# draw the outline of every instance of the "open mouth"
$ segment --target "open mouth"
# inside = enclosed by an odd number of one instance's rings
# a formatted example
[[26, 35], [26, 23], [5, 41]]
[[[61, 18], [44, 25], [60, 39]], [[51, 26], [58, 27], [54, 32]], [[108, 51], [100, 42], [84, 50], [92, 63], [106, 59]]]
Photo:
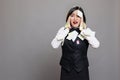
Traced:
[[73, 24], [78, 24], [78, 22], [77, 21], [73, 21]]

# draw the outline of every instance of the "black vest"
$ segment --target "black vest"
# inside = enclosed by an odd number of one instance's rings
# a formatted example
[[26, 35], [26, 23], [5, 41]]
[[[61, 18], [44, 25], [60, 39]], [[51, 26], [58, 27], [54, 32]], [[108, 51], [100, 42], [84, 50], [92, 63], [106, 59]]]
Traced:
[[[62, 67], [63, 68], [67, 70], [68, 71], [72, 71], [70, 70], [74, 69], [78, 72], [82, 70], [84, 67], [88, 67], [89, 65], [87, 56], [87, 52], [89, 44], [87, 40], [85, 38], [83, 41], [79, 38], [77, 37], [75, 41], [74, 42], [71, 40], [69, 40], [65, 38], [64, 43], [62, 47], [62, 55], [61, 59], [60, 64]], [[75, 30], [80, 34], [80, 30], [77, 28], [73, 28], [69, 31], [71, 32]]]

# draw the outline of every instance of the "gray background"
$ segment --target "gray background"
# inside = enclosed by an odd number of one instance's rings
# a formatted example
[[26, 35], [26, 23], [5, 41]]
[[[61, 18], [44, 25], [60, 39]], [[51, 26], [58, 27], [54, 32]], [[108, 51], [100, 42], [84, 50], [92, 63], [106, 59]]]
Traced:
[[69, 9], [74, 6], [77, 5], [82, 6], [85, 11], [85, 12], [87, 19], [87, 24], [91, 29], [97, 31], [96, 36], [99, 40], [101, 43], [100, 47], [98, 49], [94, 49], [90, 47], [88, 52], [88, 56], [90, 64], [90, 79], [93, 80], [120, 80], [120, 48], [119, 50], [120, 44], [120, 35], [119, 37], [120, 31], [120, 0], [0, 0], [0, 80], [59, 80], [60, 74], [60, 69], [59, 62], [61, 55], [61, 48], [56, 49], [56, 50], [51, 47], [51, 42], [57, 32], [58, 29], [62, 26], [64, 26], [65, 22], [66, 15]]

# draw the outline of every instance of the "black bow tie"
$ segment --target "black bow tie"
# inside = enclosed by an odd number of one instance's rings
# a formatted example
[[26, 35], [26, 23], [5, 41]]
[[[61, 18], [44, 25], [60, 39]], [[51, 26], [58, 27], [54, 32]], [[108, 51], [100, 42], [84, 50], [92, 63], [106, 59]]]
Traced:
[[75, 31], [77, 31], [80, 35], [81, 30], [80, 32], [79, 28], [74, 28], [73, 26], [70, 30], [70, 32]]

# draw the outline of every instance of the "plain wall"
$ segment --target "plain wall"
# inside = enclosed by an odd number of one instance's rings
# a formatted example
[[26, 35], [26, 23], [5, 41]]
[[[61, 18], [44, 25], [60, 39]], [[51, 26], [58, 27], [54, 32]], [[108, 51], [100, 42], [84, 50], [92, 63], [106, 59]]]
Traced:
[[60, 74], [60, 68], [59, 63], [61, 55], [61, 48], [56, 49], [56, 50], [51, 47], [51, 42], [60, 27], [64, 26], [65, 22], [66, 15], [69, 9], [72, 7], [77, 5], [82, 6], [85, 12], [87, 19], [87, 24], [91, 29], [96, 31], [96, 36], [99, 40], [101, 44], [99, 48], [98, 49], [94, 49], [90, 47], [88, 51], [88, 55], [90, 66], [89, 68], [90, 72], [90, 79], [93, 80], [120, 80], [120, 48], [120, 35], [120, 8], [120, 0], [0, 0], [0, 80], [59, 80]]

